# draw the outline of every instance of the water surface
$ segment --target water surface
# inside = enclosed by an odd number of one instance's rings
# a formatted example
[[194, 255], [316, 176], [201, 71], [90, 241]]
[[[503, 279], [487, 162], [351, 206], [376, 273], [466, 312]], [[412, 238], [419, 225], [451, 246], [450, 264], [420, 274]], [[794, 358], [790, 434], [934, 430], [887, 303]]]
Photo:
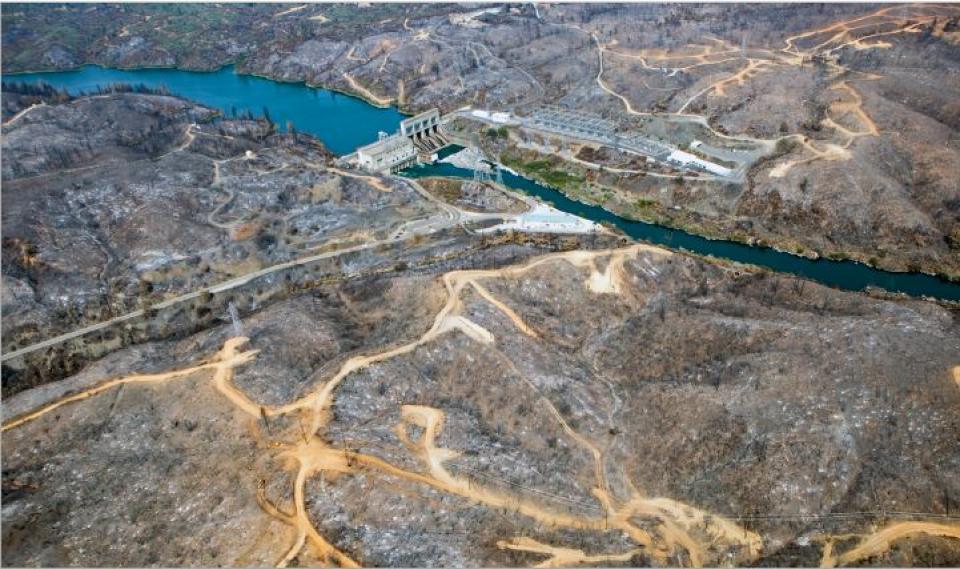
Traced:
[[[559, 191], [504, 170], [503, 181], [506, 186], [535, 197], [562, 211], [595, 221], [613, 225], [634, 239], [714, 257], [752, 264], [780, 272], [795, 274], [836, 288], [860, 291], [870, 286], [914, 296], [929, 296], [944, 299], [960, 301], [960, 284], [951, 283], [938, 277], [917, 273], [899, 273], [880, 270], [854, 261], [821, 259], [815, 260], [782, 252], [772, 248], [748, 245], [730, 241], [709, 239], [660, 225], [626, 219], [597, 206], [587, 204], [571, 199]], [[445, 176], [472, 179], [472, 170], [461, 168], [448, 163], [439, 163], [432, 165], [423, 165], [407, 169], [404, 174], [412, 177]]]
[[315, 135], [332, 151], [339, 155], [348, 154], [357, 147], [377, 140], [378, 131], [394, 132], [405, 115], [393, 108], [378, 108], [358, 98], [325, 89], [309, 87], [302, 83], [285, 83], [248, 75], [237, 74], [232, 65], [213, 72], [195, 72], [172, 69], [146, 69], [124, 70], [88, 65], [75, 70], [5, 75], [4, 81], [45, 82], [74, 94], [93, 91], [118, 83], [142, 84], [155, 88], [163, 86], [173, 93], [220, 110], [227, 116], [248, 110], [257, 116], [262, 116], [265, 109], [282, 130], [290, 120], [297, 130]]
[[[153, 87], [165, 86], [170, 92], [221, 110], [226, 116], [247, 110], [261, 116], [265, 108], [282, 129], [289, 120], [298, 130], [317, 136], [334, 152], [341, 155], [352, 152], [357, 147], [376, 140], [378, 131], [395, 132], [404, 116], [394, 108], [378, 108], [358, 98], [298, 83], [285, 83], [235, 73], [231, 66], [214, 72], [195, 72], [170, 69], [118, 70], [89, 65], [72, 71], [7, 75], [6, 81], [43, 81], [72, 92], [91, 91], [117, 83], [143, 84]], [[720, 240], [711, 240], [668, 227], [625, 219], [598, 207], [572, 200], [559, 191], [504, 171], [504, 184], [552, 204], [557, 209], [599, 222], [614, 225], [633, 238], [668, 247], [688, 250], [695, 253], [757, 265], [776, 271], [794, 274], [834, 287], [850, 290], [861, 290], [871, 286], [895, 292], [960, 301], [960, 285], [932, 276], [916, 273], [896, 273], [876, 269], [854, 261], [813, 260], [767, 248]], [[437, 164], [408, 169], [405, 174], [413, 176], [441, 175], [471, 178], [473, 172], [447, 164]]]

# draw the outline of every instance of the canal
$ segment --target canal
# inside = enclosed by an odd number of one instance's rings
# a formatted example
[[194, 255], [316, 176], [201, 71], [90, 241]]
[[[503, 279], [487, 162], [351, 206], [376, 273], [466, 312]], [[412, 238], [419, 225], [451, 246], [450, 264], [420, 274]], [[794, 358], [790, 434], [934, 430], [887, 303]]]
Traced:
[[[379, 131], [394, 132], [404, 115], [393, 108], [378, 108], [354, 97], [297, 83], [284, 83], [262, 78], [237, 74], [231, 66], [214, 72], [194, 72], [171, 69], [120, 70], [89, 65], [70, 71], [6, 75], [5, 81], [43, 81], [72, 93], [89, 92], [117, 83], [143, 84], [152, 87], [164, 87], [173, 93], [221, 110], [226, 116], [248, 110], [258, 116], [266, 112], [282, 127], [289, 121], [297, 130], [317, 136], [334, 152], [342, 155], [376, 139]], [[563, 211], [615, 226], [634, 239], [722, 259], [752, 264], [780, 272], [793, 274], [837, 288], [857, 291], [872, 287], [919, 296], [960, 301], [960, 284], [920, 273], [896, 273], [876, 269], [854, 261], [813, 260], [768, 248], [721, 240], [711, 240], [667, 227], [622, 218], [599, 207], [572, 200], [558, 191], [504, 170], [503, 178], [505, 185], [544, 201]], [[412, 177], [441, 176], [472, 178], [472, 172], [446, 163], [409, 168], [404, 174]]]

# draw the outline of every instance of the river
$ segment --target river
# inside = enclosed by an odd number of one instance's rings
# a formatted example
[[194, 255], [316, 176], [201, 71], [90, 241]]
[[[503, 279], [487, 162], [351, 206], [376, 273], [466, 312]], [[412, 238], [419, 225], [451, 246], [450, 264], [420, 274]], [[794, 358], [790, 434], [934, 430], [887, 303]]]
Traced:
[[[871, 286], [894, 292], [901, 292], [914, 296], [929, 296], [944, 299], [960, 301], [960, 285], [936, 277], [918, 273], [898, 273], [879, 270], [853, 261], [821, 259], [815, 260], [782, 252], [772, 248], [747, 245], [731, 241], [713, 240], [663, 226], [623, 218], [600, 207], [572, 200], [561, 192], [544, 185], [503, 170], [503, 181], [506, 186], [533, 196], [563, 211], [599, 222], [604, 222], [613, 225], [634, 239], [714, 257], [752, 264], [776, 271], [798, 275], [834, 287], [849, 290], [862, 290]], [[423, 165], [406, 170], [405, 174], [413, 177], [446, 176], [472, 179], [472, 170], [457, 167], [447, 163], [440, 163], [433, 165]]]
[[[358, 98], [297, 83], [286, 83], [235, 73], [231, 66], [214, 72], [196, 72], [167, 69], [120, 70], [89, 65], [70, 71], [6, 75], [4, 81], [43, 81], [72, 93], [94, 91], [99, 87], [122, 82], [167, 88], [170, 92], [219, 109], [226, 115], [247, 110], [259, 116], [267, 109], [272, 119], [282, 126], [289, 120], [298, 130], [319, 137], [335, 154], [347, 154], [359, 146], [376, 140], [378, 131], [394, 132], [404, 115], [393, 108], [378, 108]], [[759, 266], [780, 272], [793, 274], [834, 287], [849, 290], [862, 290], [870, 286], [895, 292], [960, 301], [960, 285], [940, 278], [918, 273], [897, 273], [879, 270], [854, 261], [814, 260], [767, 248], [720, 240], [711, 240], [671, 228], [622, 218], [601, 208], [572, 200], [558, 191], [509, 172], [503, 172], [504, 184], [549, 203], [563, 211], [615, 226], [633, 238], [668, 247]], [[409, 169], [405, 174], [417, 177], [438, 175], [472, 178], [472, 172], [446, 163]]]

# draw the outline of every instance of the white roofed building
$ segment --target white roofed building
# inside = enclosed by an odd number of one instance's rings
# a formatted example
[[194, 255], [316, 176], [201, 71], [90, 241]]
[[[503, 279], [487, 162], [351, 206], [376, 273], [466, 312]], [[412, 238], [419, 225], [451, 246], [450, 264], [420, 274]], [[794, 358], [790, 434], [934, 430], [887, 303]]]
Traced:
[[692, 167], [718, 176], [727, 177], [732, 177], [735, 171], [714, 163], [704, 160], [693, 154], [680, 150], [673, 150], [666, 160], [675, 164], [687, 167]]
[[395, 135], [386, 136], [375, 142], [357, 149], [357, 162], [360, 167], [373, 172], [394, 172], [415, 164], [417, 160], [417, 150], [412, 141], [407, 137], [394, 134]]

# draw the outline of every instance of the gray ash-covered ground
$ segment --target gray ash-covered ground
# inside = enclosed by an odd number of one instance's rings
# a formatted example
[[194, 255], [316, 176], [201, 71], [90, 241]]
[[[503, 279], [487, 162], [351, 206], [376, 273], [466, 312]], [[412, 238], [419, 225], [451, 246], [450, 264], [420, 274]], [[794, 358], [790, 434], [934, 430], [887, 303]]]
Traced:
[[[3, 126], [3, 334], [5, 351], [21, 348], [37, 341], [139, 309], [147, 309], [165, 299], [321, 250], [323, 246], [359, 244], [394, 232], [408, 219], [429, 216], [437, 208], [417, 195], [410, 185], [388, 181], [370, 185], [366, 178], [344, 176], [326, 170], [331, 155], [312, 138], [302, 135], [277, 135], [264, 121], [216, 120], [212, 110], [169, 96], [122, 93], [78, 98], [65, 103], [38, 106]], [[198, 316], [203, 316], [204, 306], [197, 305]]]
[[[129, 314], [129, 319], [3, 363], [2, 562], [16, 566], [269, 565], [472, 566], [959, 565], [960, 322], [956, 307], [928, 301], [869, 297], [759, 270], [631, 244], [614, 235], [476, 235], [456, 222], [454, 210], [515, 213], [524, 207], [500, 192], [466, 189], [449, 181], [414, 182], [332, 167], [330, 154], [310, 136], [279, 135], [266, 120], [221, 120], [209, 108], [156, 92], [116, 92], [84, 97], [19, 91], [3, 97], [3, 352]], [[83, 62], [211, 68], [244, 54], [244, 70], [350, 89], [345, 73], [379, 97], [401, 97], [405, 108], [462, 104], [527, 111], [544, 101], [590, 106], [612, 118], [626, 106], [597, 83], [598, 44], [577, 26], [595, 33], [607, 50], [669, 57], [710, 35], [750, 28], [753, 60], [798, 34], [864, 15], [875, 7], [506, 6], [498, 14], [461, 6], [226, 6], [64, 7], [4, 5], [4, 70], [71, 66]], [[744, 188], [684, 182], [622, 179], [609, 201], [662, 214], [695, 204], [704, 228], [824, 249], [885, 248], [890, 266], [954, 267], [948, 238], [955, 221], [953, 78], [940, 72], [957, 59], [953, 21], [900, 21], [894, 12], [882, 47], [848, 44], [836, 58], [756, 74], [687, 105], [712, 127], [632, 115], [630, 122], [667, 136], [723, 138], [720, 129], [763, 137], [803, 133], [754, 167]], [[640, 109], [676, 111], [697, 93], [738, 71], [740, 64], [665, 74], [657, 96], [639, 86], [651, 71], [615, 55], [605, 59], [604, 85]], [[483, 126], [485, 151], [536, 160], [517, 131], [490, 137]], [[635, 167], [618, 154], [582, 146], [573, 156]], [[870, 129], [861, 111], [877, 124], [840, 152], [837, 133]], [[595, 189], [615, 176], [602, 172], [589, 180]], [[549, 168], [577, 170], [553, 156]], [[816, 149], [828, 157], [802, 163]], [[807, 50], [815, 39], [795, 38]]]
[[[635, 120], [655, 119], [640, 130], [688, 150], [689, 138], [662, 132], [661, 125], [690, 126], [689, 118], [704, 120], [713, 134], [762, 139], [778, 149], [749, 170], [742, 184], [688, 180], [683, 188], [656, 177], [601, 174], [559, 188], [576, 198], [599, 203], [621, 215], [664, 223], [703, 235], [768, 244], [799, 254], [855, 259], [887, 270], [920, 271], [960, 278], [960, 151], [957, 146], [960, 88], [954, 71], [960, 61], [960, 13], [955, 6], [799, 5], [794, 6], [598, 4], [472, 6], [458, 4], [326, 5], [142, 6], [106, 4], [55, 11], [42, 6], [4, 5], [3, 71], [71, 68], [86, 62], [119, 67], [174, 66], [187, 69], [214, 69], [233, 62], [240, 72], [332, 88], [413, 112], [439, 106], [445, 113], [464, 106], [529, 114], [547, 103], [587, 111], [633, 129]], [[582, 176], [582, 164], [566, 161], [557, 167]], [[545, 156], [526, 156], [534, 163]]]
[[[249, 416], [213, 387], [210, 371], [143, 386], [128, 384], [59, 408], [4, 433], [4, 563], [20, 565], [257, 564], [277, 562], [293, 544], [295, 531], [258, 510], [257, 492], [282, 512], [294, 512], [295, 449], [308, 438], [358, 457], [351, 470], [312, 471], [305, 485], [308, 519], [335, 548], [366, 565], [526, 565], [551, 555], [504, 549], [504, 542], [521, 537], [599, 557], [632, 550], [637, 544], [617, 530], [586, 530], [540, 522], [523, 512], [445, 491], [424, 459], [398, 437], [404, 406], [430, 407], [446, 415], [435, 446], [455, 452], [442, 465], [454, 478], [553, 513], [603, 520], [595, 459], [587, 444], [599, 450], [603, 481], [618, 508], [635, 496], [679, 505], [677, 511], [640, 511], [631, 518], [660, 544], [672, 522], [681, 526], [693, 549], [675, 543], [662, 558], [640, 547], [629, 564], [818, 564], [826, 541], [843, 534], [865, 534], [904, 520], [878, 512], [927, 512], [913, 519], [943, 523], [960, 488], [956, 409], [960, 400], [952, 369], [960, 359], [956, 314], [928, 302], [874, 300], [783, 277], [724, 268], [681, 255], [642, 250], [622, 263], [602, 252], [589, 264], [559, 256], [528, 270], [481, 275], [475, 281], [528, 327], [527, 332], [470, 284], [461, 289], [458, 314], [492, 335], [491, 343], [457, 329], [346, 375], [335, 389], [321, 430], [310, 436], [308, 410], [272, 416], [268, 409], [297, 401], [330, 380], [350, 357], [372, 356], [407, 345], [425, 333], [449, 297], [437, 276], [385, 276], [362, 284], [328, 285], [265, 308], [243, 322], [252, 348], [261, 350], [252, 362], [237, 367], [232, 383], [264, 409], [264, 417]], [[182, 368], [214, 355], [232, 330], [225, 325], [190, 337], [110, 356], [124, 367], [92, 368], [72, 389], [121, 374]], [[954, 564], [960, 559], [957, 541], [918, 532], [858, 560], [872, 564]], [[721, 514], [763, 541], [757, 556], [713, 525]], [[27, 391], [4, 402], [8, 418], [55, 396]], [[293, 559], [302, 565], [320, 562], [309, 542]], [[407, 473], [392, 473], [363, 462], [363, 456], [381, 459]], [[837, 553], [851, 550], [861, 538], [834, 538]], [[697, 508], [709, 517], [691, 521], [677, 514]]]

